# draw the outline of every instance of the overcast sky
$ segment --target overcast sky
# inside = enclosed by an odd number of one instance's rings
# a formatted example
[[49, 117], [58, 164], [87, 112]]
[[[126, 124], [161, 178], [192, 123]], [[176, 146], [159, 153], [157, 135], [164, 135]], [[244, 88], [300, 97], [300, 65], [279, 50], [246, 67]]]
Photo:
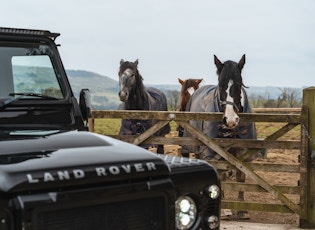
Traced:
[[204, 84], [217, 84], [216, 70], [213, 59], [214, 54], [222, 61], [230, 60], [239, 61], [242, 55], [246, 53], [246, 63], [243, 70], [243, 80], [245, 85], [252, 86], [301, 87], [303, 86], [315, 86], [315, 0], [293, 0], [222, 0], [218, 1], [208, 0], [94, 0], [87, 1], [75, 0], [56, 0], [52, 1], [38, 0], [27, 1], [21, 0], [9, 0], [1, 3], [0, 12], [0, 26], [24, 28], [43, 29], [61, 33], [60, 37], [56, 41], [61, 44], [60, 51], [66, 69], [84, 70], [91, 71], [118, 80], [117, 73], [121, 59], [132, 61], [139, 59], [139, 70], [143, 77], [145, 84], [179, 84], [176, 78], [204, 78]]

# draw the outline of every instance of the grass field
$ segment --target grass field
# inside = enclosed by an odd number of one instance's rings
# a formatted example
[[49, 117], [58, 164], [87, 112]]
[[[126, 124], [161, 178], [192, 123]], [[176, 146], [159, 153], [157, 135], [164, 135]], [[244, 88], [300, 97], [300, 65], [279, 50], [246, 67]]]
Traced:
[[[121, 121], [121, 119], [95, 119], [95, 124], [94, 128], [96, 133], [107, 135], [118, 135], [120, 127]], [[286, 124], [287, 123], [273, 123], [257, 122], [256, 124], [257, 134], [257, 138], [258, 138], [262, 139], [271, 134]], [[297, 126], [292, 130], [285, 134], [284, 136], [279, 139], [283, 140], [296, 140], [300, 139], [300, 126]], [[171, 127], [171, 131], [175, 133], [177, 126], [176, 122], [173, 121], [170, 123]]]

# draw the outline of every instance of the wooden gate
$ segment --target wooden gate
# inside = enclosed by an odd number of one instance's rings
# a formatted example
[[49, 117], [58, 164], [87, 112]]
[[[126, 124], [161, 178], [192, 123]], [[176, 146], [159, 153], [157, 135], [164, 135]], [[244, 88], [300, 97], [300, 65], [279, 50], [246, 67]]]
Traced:
[[[310, 108], [309, 104], [306, 104], [300, 109], [298, 109], [299, 114], [265, 113], [240, 114], [240, 119], [245, 122], [275, 122], [286, 123], [283, 127], [262, 140], [255, 140], [210, 138], [206, 136], [201, 132], [188, 124], [186, 121], [191, 120], [207, 120], [218, 121], [222, 119], [222, 113], [198, 113], [167, 111], [92, 111], [92, 118], [90, 121], [90, 128], [93, 132], [94, 123], [94, 119], [104, 118], [137, 119], [149, 119], [160, 120], [157, 124], [149, 129], [143, 134], [135, 136], [114, 136], [115, 138], [138, 145], [142, 143], [144, 144], [185, 145], [205, 145], [211, 148], [227, 161], [223, 162], [210, 161], [217, 169], [239, 169], [255, 182], [255, 184], [237, 183], [222, 183], [222, 189], [227, 190], [269, 193], [278, 200], [281, 201], [280, 204], [258, 203], [222, 200], [222, 208], [270, 212], [295, 213], [300, 216], [300, 227], [315, 227], [315, 218], [313, 206], [315, 202], [314, 188], [315, 184], [314, 162], [312, 162], [310, 151], [310, 142], [313, 131], [310, 133], [309, 126], [313, 123], [309, 121], [309, 114], [315, 114]], [[291, 165], [273, 164], [249, 163], [236, 158], [224, 150], [227, 147], [245, 147], [248, 149], [247, 154], [252, 154], [259, 149], [266, 149], [270, 148], [283, 149], [293, 149], [300, 150], [300, 163]], [[276, 186], [271, 184], [256, 173], [258, 171], [267, 171], [291, 173], [299, 173], [300, 177], [300, 183], [295, 186]], [[167, 124], [173, 121], [188, 130], [194, 137], [176, 137], [172, 138], [160, 137], [153, 137], [152, 135]], [[285, 140], [277, 140], [282, 136], [297, 126], [301, 126], [301, 137], [299, 141]], [[304, 91], [306, 100], [314, 104], [315, 90]], [[296, 202], [289, 198], [288, 194], [292, 194], [299, 195], [299, 201]], [[306, 96], [309, 91], [311, 96]]]

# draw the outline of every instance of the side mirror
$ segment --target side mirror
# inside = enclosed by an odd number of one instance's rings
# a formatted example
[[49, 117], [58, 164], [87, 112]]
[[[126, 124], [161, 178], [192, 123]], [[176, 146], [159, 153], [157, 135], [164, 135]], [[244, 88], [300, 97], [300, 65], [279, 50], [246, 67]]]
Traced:
[[92, 110], [90, 94], [89, 89], [82, 89], [80, 92], [79, 104], [82, 116], [85, 121], [89, 121], [87, 120], [92, 117]]

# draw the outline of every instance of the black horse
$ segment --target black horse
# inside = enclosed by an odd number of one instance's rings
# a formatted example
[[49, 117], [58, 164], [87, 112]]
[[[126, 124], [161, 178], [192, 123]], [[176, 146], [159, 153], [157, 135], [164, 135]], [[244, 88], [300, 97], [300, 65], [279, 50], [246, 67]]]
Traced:
[[[214, 55], [214, 62], [217, 68], [218, 81], [218, 85], [205, 85], [196, 90], [192, 95], [186, 107], [186, 111], [195, 112], [223, 112], [223, 116], [222, 121], [190, 121], [189, 124], [196, 128], [209, 137], [216, 138], [231, 138], [252, 139], [256, 139], [256, 130], [254, 122], [241, 122], [238, 113], [244, 112], [248, 113], [252, 112], [246, 93], [241, 74], [245, 61], [245, 55], [243, 55], [239, 62], [227, 61], [223, 63]], [[188, 146], [183, 146], [182, 151], [182, 155], [186, 155], [193, 151], [199, 158], [206, 160], [219, 160], [220, 156], [215, 153], [212, 149], [206, 146], [201, 146], [196, 149], [189, 148]], [[239, 156], [247, 150], [246, 148], [230, 148], [226, 150], [237, 158]], [[236, 181], [241, 182], [245, 182], [245, 174], [237, 169], [236, 174]], [[239, 192], [238, 200], [244, 200], [244, 192]], [[221, 174], [221, 179], [225, 181], [225, 173]], [[184, 130], [184, 136], [189, 136], [191, 135]], [[247, 162], [253, 159], [246, 159]]]
[[[134, 62], [124, 61], [123, 58], [120, 62], [120, 66], [118, 74], [119, 76], [119, 99], [123, 102], [118, 109], [128, 110], [167, 111], [167, 101], [166, 97], [163, 92], [155, 88], [151, 87], [146, 88], [143, 83], [143, 79], [138, 70], [138, 59]], [[142, 133], [154, 125], [158, 121], [154, 120], [145, 120], [123, 119], [122, 124], [120, 130], [120, 135], [134, 135]], [[157, 136], [163, 136], [170, 132], [170, 125], [168, 124], [154, 134]], [[164, 154], [164, 150], [163, 145], [157, 145], [157, 152], [163, 154]], [[150, 146], [143, 145], [139, 145], [147, 149]]]

